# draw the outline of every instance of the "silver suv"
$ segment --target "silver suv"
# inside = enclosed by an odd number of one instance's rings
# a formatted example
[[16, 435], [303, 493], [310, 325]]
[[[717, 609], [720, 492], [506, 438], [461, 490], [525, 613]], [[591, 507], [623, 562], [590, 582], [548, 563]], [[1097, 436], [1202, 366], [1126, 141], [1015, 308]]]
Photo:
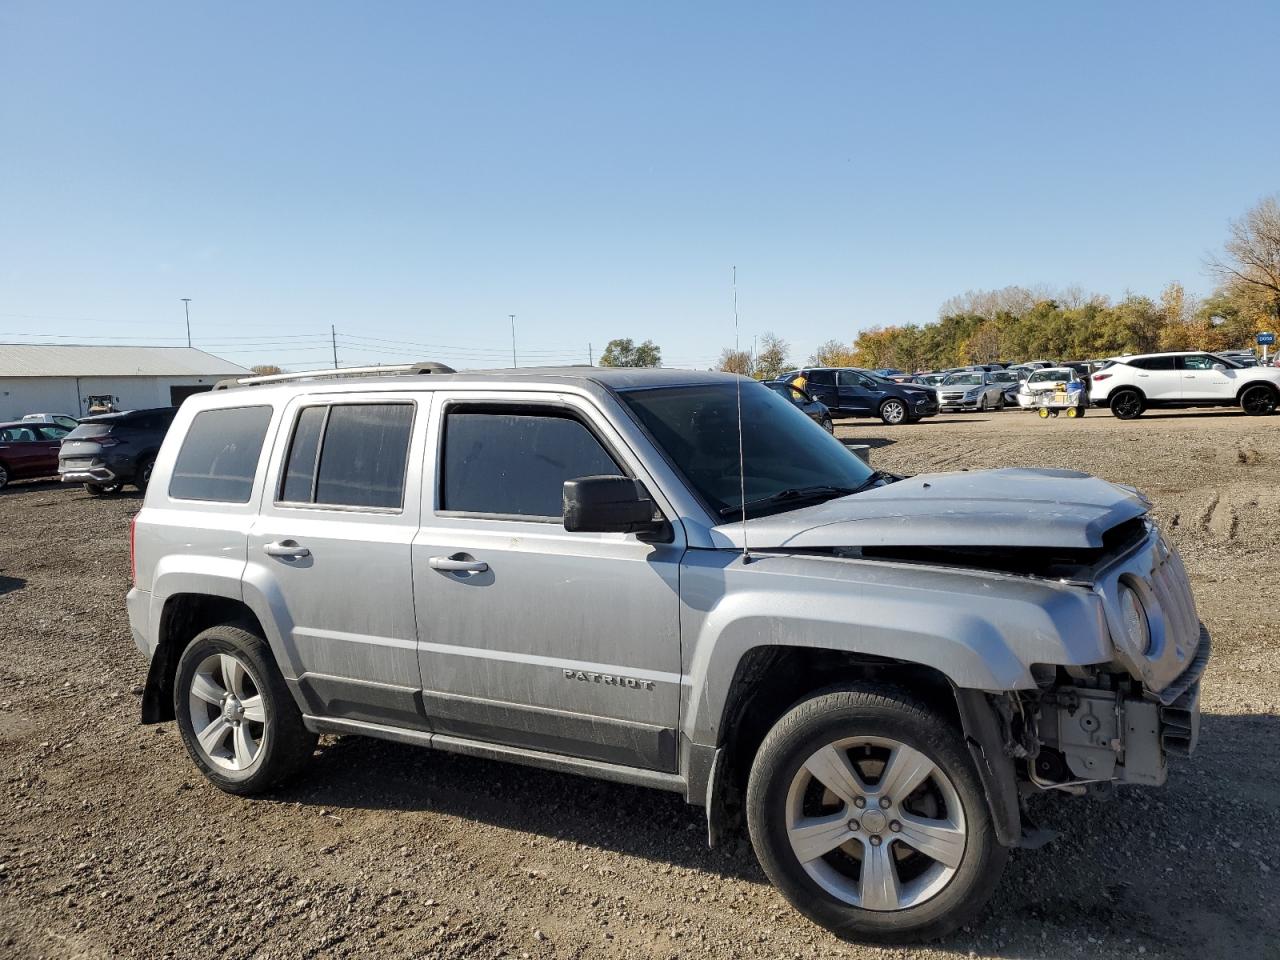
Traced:
[[887, 942], [940, 936], [973, 917], [994, 889], [1010, 849], [1046, 839], [1025, 814], [1025, 798], [1042, 790], [1081, 795], [1117, 783], [1162, 785], [1169, 755], [1190, 752], [1197, 739], [1199, 682], [1210, 652], [1180, 559], [1148, 519], [1149, 503], [1138, 492], [1075, 472], [1013, 469], [904, 477], [875, 472], [773, 390], [723, 373], [579, 368], [453, 374], [421, 366], [394, 374], [249, 378], [185, 401], [161, 449], [134, 529], [129, 615], [136, 643], [150, 660], [142, 720], [175, 719], [193, 761], [218, 788], [242, 795], [269, 789], [306, 763], [320, 733], [366, 735], [673, 791], [705, 809], [712, 844], [744, 820], [763, 868], [798, 911], [841, 936]]

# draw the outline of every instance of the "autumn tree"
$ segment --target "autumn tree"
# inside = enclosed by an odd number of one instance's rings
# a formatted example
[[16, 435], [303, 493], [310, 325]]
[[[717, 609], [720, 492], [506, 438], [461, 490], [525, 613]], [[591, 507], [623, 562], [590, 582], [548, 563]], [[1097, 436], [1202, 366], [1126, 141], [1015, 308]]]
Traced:
[[249, 371], [254, 375], [262, 376], [271, 375], [275, 375], [284, 373], [283, 369], [277, 365], [265, 364], [252, 366]]
[[831, 367], [852, 366], [854, 358], [853, 350], [849, 345], [833, 339], [822, 343], [808, 359], [808, 365], [816, 367]]
[[661, 367], [661, 348], [648, 339], [637, 346], [631, 338], [621, 338], [608, 341], [599, 362], [601, 366], [614, 367]]
[[1209, 269], [1229, 291], [1234, 290], [1241, 300], [1267, 306], [1280, 325], [1280, 195], [1263, 198], [1240, 219], [1231, 222], [1223, 255], [1209, 260]]
[[757, 379], [768, 380], [775, 379], [788, 369], [789, 351], [789, 343], [771, 332], [765, 332], [760, 339], [760, 348], [755, 358], [753, 374]]
[[717, 365], [718, 370], [746, 376], [753, 376], [755, 372], [755, 365], [749, 351], [726, 347], [722, 352]]

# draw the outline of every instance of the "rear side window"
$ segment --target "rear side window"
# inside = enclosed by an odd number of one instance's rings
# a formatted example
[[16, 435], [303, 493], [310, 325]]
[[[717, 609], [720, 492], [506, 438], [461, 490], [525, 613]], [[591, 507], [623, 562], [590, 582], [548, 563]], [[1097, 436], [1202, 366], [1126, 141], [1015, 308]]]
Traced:
[[203, 411], [195, 416], [183, 441], [170, 482], [169, 495], [176, 499], [245, 503], [250, 499], [255, 473], [272, 411], [270, 405]]
[[414, 404], [405, 402], [374, 404], [338, 404], [303, 408], [297, 419], [281, 489], [282, 502], [395, 509], [402, 508], [409, 443], [414, 413]]
[[1168, 371], [1176, 369], [1176, 358], [1172, 356], [1151, 356], [1153, 357], [1140, 358], [1129, 361], [1129, 365], [1141, 369], [1153, 371]]
[[808, 379], [812, 383], [827, 386], [836, 386], [836, 375], [835, 371], [829, 370], [815, 370], [810, 373]]
[[471, 412], [464, 408], [447, 413], [440, 495], [442, 510], [496, 515], [559, 518], [563, 515], [563, 483], [580, 477], [624, 474], [606, 450], [582, 422], [556, 413]]

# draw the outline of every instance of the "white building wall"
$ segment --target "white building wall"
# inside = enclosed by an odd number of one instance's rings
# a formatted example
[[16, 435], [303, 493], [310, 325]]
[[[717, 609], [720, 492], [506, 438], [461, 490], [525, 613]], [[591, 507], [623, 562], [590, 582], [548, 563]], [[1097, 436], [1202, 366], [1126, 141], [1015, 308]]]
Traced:
[[84, 377], [0, 378], [0, 422], [17, 419], [28, 413], [44, 413], [88, 416], [88, 397], [92, 395], [109, 395], [116, 398], [116, 409], [123, 410], [167, 406], [171, 403], [170, 386], [196, 386], [211, 387], [220, 377]]

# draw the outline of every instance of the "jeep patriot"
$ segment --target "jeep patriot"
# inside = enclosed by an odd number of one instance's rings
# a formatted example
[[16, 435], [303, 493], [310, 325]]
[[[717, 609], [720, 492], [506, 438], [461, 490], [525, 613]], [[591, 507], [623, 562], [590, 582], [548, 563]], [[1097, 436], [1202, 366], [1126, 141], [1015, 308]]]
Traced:
[[899, 477], [875, 471], [775, 391], [725, 373], [575, 367], [455, 373], [433, 365], [245, 378], [185, 401], [160, 449], [131, 535], [133, 583], [127, 602], [134, 640], [149, 660], [143, 722], [175, 719], [192, 760], [217, 788], [247, 796], [273, 787], [305, 765], [321, 733], [376, 737], [677, 792], [705, 810], [712, 844], [744, 823], [765, 872], [797, 910], [840, 936], [874, 942], [938, 938], [974, 917], [994, 888], [1011, 848], [1037, 846], [1047, 835], [1025, 816], [1026, 797], [1045, 790], [1079, 795], [1117, 784], [1162, 785], [1170, 759], [1196, 746], [1200, 679], [1210, 652], [1180, 559], [1149, 518], [1149, 503], [1138, 491], [1068, 470], [1009, 469]]

